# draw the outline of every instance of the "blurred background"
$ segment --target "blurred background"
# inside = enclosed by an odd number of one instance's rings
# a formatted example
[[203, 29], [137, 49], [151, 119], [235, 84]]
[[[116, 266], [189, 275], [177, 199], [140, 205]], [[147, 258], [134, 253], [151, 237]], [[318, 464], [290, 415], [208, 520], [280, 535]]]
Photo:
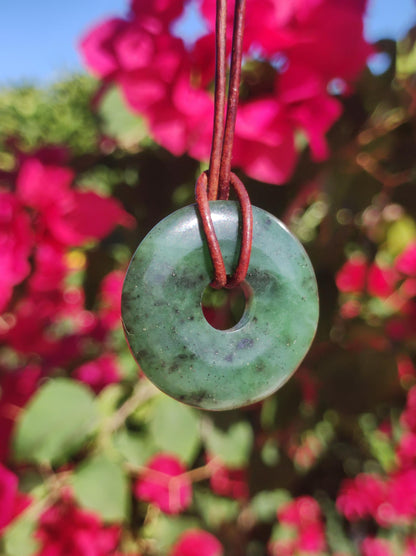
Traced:
[[[416, 556], [416, 139], [416, 4], [410, 0], [267, 0], [248, 0], [239, 112], [232, 161], [253, 202], [281, 219], [304, 245], [317, 275], [321, 315], [315, 341], [297, 372], [276, 394], [253, 406], [226, 412], [211, 413], [183, 405], [157, 391], [142, 374], [127, 348], [120, 321], [121, 288], [130, 257], [145, 234], [167, 214], [194, 201], [194, 185], [199, 173], [207, 168], [212, 128], [215, 0], [145, 0], [86, 2], [4, 2], [0, 9], [0, 548], [1, 556]], [[232, 300], [223, 292], [206, 296], [204, 312], [219, 329], [238, 319]]]

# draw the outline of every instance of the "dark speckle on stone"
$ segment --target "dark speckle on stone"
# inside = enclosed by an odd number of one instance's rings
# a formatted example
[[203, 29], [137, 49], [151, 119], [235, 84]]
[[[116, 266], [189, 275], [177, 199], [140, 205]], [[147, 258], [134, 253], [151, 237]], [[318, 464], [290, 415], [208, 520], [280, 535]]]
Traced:
[[136, 355], [137, 359], [142, 359], [148, 356], [149, 354], [148, 350], [144, 349], [143, 350], [139, 350]]
[[254, 286], [261, 291], [262, 291], [272, 284], [271, 283], [275, 281], [272, 276], [268, 273], [257, 270], [254, 270], [247, 274], [248, 281], [253, 283], [253, 287]]
[[191, 404], [193, 403], [197, 404], [201, 403], [204, 399], [208, 399], [211, 398], [211, 397], [208, 391], [203, 390], [199, 392], [196, 392], [190, 396], [189, 395], [188, 400]]
[[224, 359], [226, 360], [224, 361], [231, 362], [233, 361], [233, 354], [231, 353], [227, 355], [226, 355]]
[[173, 373], [179, 370], [180, 366], [177, 362], [175, 362], [169, 367], [168, 371], [169, 373]]
[[260, 361], [256, 366], [256, 371], [260, 373], [264, 371], [266, 366], [265, 366], [264, 362]]
[[251, 348], [254, 344], [254, 340], [251, 338], [242, 338], [237, 345], [237, 349], [246, 349]]

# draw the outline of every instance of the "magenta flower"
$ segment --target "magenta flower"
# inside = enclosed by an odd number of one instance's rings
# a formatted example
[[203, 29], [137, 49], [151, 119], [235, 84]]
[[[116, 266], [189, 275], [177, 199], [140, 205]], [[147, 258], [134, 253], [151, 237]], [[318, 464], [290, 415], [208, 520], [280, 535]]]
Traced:
[[97, 394], [104, 388], [110, 384], [117, 383], [120, 379], [121, 375], [116, 356], [112, 354], [104, 354], [94, 360], [85, 363], [74, 370], [72, 376], [78, 380], [86, 384]]
[[[298, 155], [294, 140], [300, 129], [307, 138], [314, 160], [322, 160], [328, 155], [325, 134], [341, 113], [341, 105], [327, 90], [335, 79], [341, 91], [346, 92], [363, 67], [371, 49], [363, 38], [362, 18], [366, 2], [359, 0], [355, 2], [322, 0], [298, 1], [267, 0], [261, 3], [248, 0], [244, 47], [246, 59], [252, 62], [243, 69], [243, 91], [237, 123], [233, 162], [254, 178], [273, 183], [283, 183], [293, 171]], [[144, 117], [155, 140], [176, 155], [186, 152], [199, 159], [208, 159], [212, 132], [214, 66], [213, 61], [214, 42], [215, 0], [204, 0], [201, 5], [201, 12], [208, 32], [189, 46], [172, 34], [172, 25], [182, 13], [185, 1], [161, 0], [152, 3], [132, 0], [132, 9], [127, 19], [111, 19], [94, 28], [81, 42], [81, 49], [87, 66], [107, 84], [113, 81], [120, 87], [129, 106]], [[255, 84], [259, 81], [255, 73], [267, 67], [267, 84], [257, 91]], [[232, 18], [232, 7], [229, 3], [229, 24]]]
[[312, 498], [308, 496], [302, 496], [282, 506], [277, 513], [277, 517], [280, 523], [293, 527], [296, 532], [296, 538], [289, 541], [284, 540], [281, 547], [279, 541], [272, 543], [272, 553], [278, 555], [281, 553], [281, 549], [289, 555], [304, 551], [313, 554], [318, 554], [324, 551], [326, 546], [324, 525], [323, 524], [321, 511], [318, 503]]
[[384, 480], [376, 475], [365, 474], [363, 473], [352, 479], [347, 479], [343, 482], [336, 502], [337, 508], [350, 521], [354, 521], [376, 515], [378, 508], [382, 505], [386, 498], [387, 490]]
[[[83, 192], [70, 188], [75, 175], [69, 168], [57, 166], [45, 165], [40, 160], [33, 158], [25, 161], [22, 166], [17, 179], [17, 195], [25, 205], [37, 211], [38, 215], [35, 229], [38, 240], [50, 237], [62, 245], [67, 246], [73, 246], [80, 245], [91, 239], [101, 239], [110, 233], [117, 224], [130, 226], [134, 224], [132, 217], [128, 215], [116, 200], [109, 198], [105, 198], [93, 192]], [[94, 218], [90, 217], [93, 210]]]
[[100, 291], [100, 302], [99, 317], [105, 328], [112, 329], [119, 327], [121, 323], [121, 295], [125, 272], [117, 270], [107, 274], [102, 281]]
[[0, 537], [1, 537], [6, 527], [30, 504], [30, 498], [18, 492], [18, 479], [15, 474], [1, 464], [0, 465]]
[[170, 556], [221, 556], [224, 554], [222, 546], [218, 539], [211, 534], [205, 531], [197, 529], [192, 529], [183, 533], [173, 547]]
[[246, 470], [242, 468], [228, 468], [224, 465], [220, 463], [216, 463], [210, 478], [210, 485], [213, 492], [219, 495], [233, 498], [239, 500], [245, 500], [249, 497], [249, 493]]
[[41, 376], [41, 371], [36, 365], [29, 365], [23, 368], [11, 371], [6, 371], [0, 370], [0, 388], [1, 392], [0, 401], [0, 462], [6, 462], [9, 456], [10, 441], [15, 422], [18, 416], [19, 410], [24, 407], [36, 390]]
[[385, 539], [372, 538], [368, 537], [362, 542], [361, 547], [362, 552], [363, 556], [393, 556], [394, 554], [391, 548], [389, 541]]
[[0, 191], [0, 305], [0, 313], [5, 309], [11, 298], [14, 286], [22, 281], [30, 273], [30, 265], [28, 259], [33, 246], [33, 234], [30, 225], [30, 220], [19, 200], [11, 193]]
[[367, 264], [366, 258], [361, 255], [357, 255], [350, 258], [341, 268], [336, 275], [336, 285], [341, 292], [352, 293], [361, 293], [364, 289], [366, 284]]
[[186, 509], [190, 504], [192, 499], [192, 487], [190, 482], [186, 475], [186, 469], [176, 456], [165, 454], [158, 454], [149, 461], [146, 469], [137, 480], [134, 486], [134, 494], [140, 500], [152, 503], [159, 507], [162, 511], [168, 514], [175, 514], [180, 513]]
[[61, 556], [65, 554], [81, 556], [112, 556], [118, 544], [121, 529], [117, 526], [104, 526], [98, 516], [90, 512], [77, 508], [69, 497], [65, 498], [49, 508], [42, 514], [36, 536], [41, 545], [38, 556]]

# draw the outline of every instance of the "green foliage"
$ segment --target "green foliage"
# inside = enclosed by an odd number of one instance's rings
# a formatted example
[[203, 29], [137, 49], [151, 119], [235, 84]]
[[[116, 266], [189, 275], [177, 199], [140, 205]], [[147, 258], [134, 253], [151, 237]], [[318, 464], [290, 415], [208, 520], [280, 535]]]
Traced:
[[136, 149], [141, 142], [148, 134], [142, 118], [138, 117], [128, 110], [124, 101], [118, 88], [112, 87], [105, 95], [99, 107], [99, 114], [102, 120], [102, 129], [104, 133], [115, 139], [120, 147], [127, 149]]
[[154, 405], [151, 410], [150, 417], [149, 429], [156, 447], [161, 451], [168, 452], [176, 455], [184, 462], [188, 464], [192, 464], [200, 448], [200, 435], [199, 416], [198, 412], [164, 395], [160, 395], [155, 401]]
[[212, 456], [219, 456], [227, 467], [236, 468], [245, 467], [248, 463], [253, 442], [253, 431], [249, 423], [242, 421], [230, 426], [227, 431], [223, 431], [213, 426], [207, 426], [204, 432], [205, 442], [208, 452]]
[[213, 530], [220, 528], [224, 524], [232, 522], [237, 518], [240, 512], [240, 506], [238, 501], [214, 495], [214, 494], [207, 490], [195, 492], [195, 503], [199, 513], [208, 527]]
[[153, 438], [149, 435], [128, 430], [124, 428], [113, 435], [113, 440], [114, 446], [123, 459], [129, 463], [136, 466], [145, 466], [148, 461], [157, 451]]
[[93, 395], [86, 386], [66, 378], [51, 379], [39, 389], [28, 405], [18, 422], [15, 430], [14, 447], [15, 459], [20, 462], [46, 463], [52, 465], [64, 463], [68, 458], [79, 450], [87, 440], [97, 425], [98, 416]]
[[5, 554], [1, 556], [32, 556], [38, 551], [38, 543], [34, 537], [37, 525], [35, 520], [30, 516], [24, 515], [19, 518], [9, 527], [7, 529], [4, 535], [3, 541]]
[[24, 149], [29, 150], [47, 144], [58, 144], [65, 145], [77, 154], [84, 154], [96, 148], [98, 133], [96, 117], [91, 109], [91, 96], [96, 88], [96, 83], [92, 78], [85, 75], [79, 75], [54, 84], [49, 88], [41, 89], [31, 86], [3, 89], [0, 93], [0, 119], [1, 123], [0, 138], [0, 152], [2, 142], [8, 137], [18, 137]]
[[157, 554], [167, 554], [168, 550], [176, 541], [181, 534], [187, 530], [200, 527], [201, 525], [198, 519], [191, 517], [184, 517], [168, 516], [161, 514], [158, 519], [153, 521], [143, 528], [143, 536], [152, 540], [156, 546], [157, 550]]
[[261, 491], [254, 496], [250, 502], [250, 508], [254, 514], [257, 520], [265, 522], [273, 521], [276, 517], [276, 513], [280, 506], [290, 501], [291, 497], [288, 491], [281, 489], [266, 491]]
[[110, 521], [118, 522], [127, 520], [129, 512], [130, 490], [130, 484], [126, 474], [120, 465], [100, 454], [92, 457], [83, 462], [75, 471], [72, 477], [72, 483], [77, 500], [84, 507], [97, 513], [105, 521]]

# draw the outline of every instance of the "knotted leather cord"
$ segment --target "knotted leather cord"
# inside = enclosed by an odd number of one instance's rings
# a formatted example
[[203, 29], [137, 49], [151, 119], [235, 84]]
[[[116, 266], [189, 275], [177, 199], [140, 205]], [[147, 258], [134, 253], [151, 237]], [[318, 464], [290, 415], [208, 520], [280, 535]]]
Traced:
[[[226, 121], [224, 130], [226, 75], [226, 38], [227, 0], [217, 0], [216, 23], [216, 61], [214, 115], [214, 126], [209, 171], [201, 174], [196, 185], [196, 200], [202, 221], [214, 270], [214, 276], [211, 286], [216, 289], [227, 288], [231, 289], [243, 281], [247, 273], [251, 254], [253, 221], [251, 203], [247, 192], [243, 184], [235, 174], [231, 172], [231, 162], [240, 85], [243, 35], [246, 0], [236, 0], [235, 7], [229, 86]], [[223, 258], [210, 213], [209, 201], [216, 200], [228, 200], [231, 184], [240, 203], [242, 220], [241, 245], [239, 261], [236, 269], [231, 277], [227, 277]]]
[[250, 258], [252, 242], [252, 232], [253, 224], [251, 203], [247, 192], [241, 180], [232, 172], [230, 174], [230, 182], [236, 194], [241, 207], [242, 221], [242, 230], [241, 245], [238, 265], [233, 275], [227, 279], [224, 261], [214, 227], [209, 206], [209, 201], [207, 193], [207, 182], [208, 184], [207, 172], [203, 172], [198, 179], [196, 185], [196, 199], [202, 221], [203, 228], [205, 233], [214, 269], [214, 277], [210, 285], [216, 289], [226, 288], [230, 289], [236, 286], [244, 280], [248, 269]]

